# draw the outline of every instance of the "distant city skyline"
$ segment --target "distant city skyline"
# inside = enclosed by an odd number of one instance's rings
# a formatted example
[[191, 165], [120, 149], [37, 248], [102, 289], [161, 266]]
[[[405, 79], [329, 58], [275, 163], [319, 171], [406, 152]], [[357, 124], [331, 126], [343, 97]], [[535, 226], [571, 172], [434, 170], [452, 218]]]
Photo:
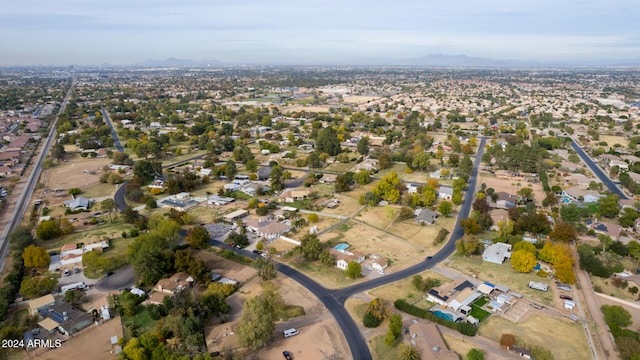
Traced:
[[37, 0], [28, 2], [5, 2], [0, 10], [0, 66], [27, 65], [92, 65], [108, 63], [118, 65], [140, 63], [150, 59], [174, 58], [252, 64], [342, 64], [367, 65], [400, 63], [434, 54], [457, 55], [494, 59], [507, 59], [535, 63], [563, 62], [607, 65], [629, 62], [640, 64], [640, 32], [637, 24], [640, 2], [617, 0], [602, 1], [530, 0], [515, 1], [499, 0], [480, 2], [476, 0], [454, 0], [435, 4], [419, 1], [398, 0], [391, 2], [318, 0], [308, 1], [274, 0], [269, 2], [252, 0], [231, 1], [189, 0], [184, 4], [173, 1], [114, 0], [91, 4], [85, 0], [62, 0], [55, 2]]

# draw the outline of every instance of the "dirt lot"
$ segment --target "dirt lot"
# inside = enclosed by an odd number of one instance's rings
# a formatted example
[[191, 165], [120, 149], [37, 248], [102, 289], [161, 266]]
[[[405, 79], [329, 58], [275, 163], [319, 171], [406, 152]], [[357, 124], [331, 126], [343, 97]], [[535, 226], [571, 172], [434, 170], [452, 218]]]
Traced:
[[201, 250], [194, 252], [193, 254], [204, 261], [209, 269], [223, 276], [243, 283], [254, 276], [256, 274], [256, 270], [248, 266], [244, 266], [240, 264], [225, 259], [207, 251]]
[[[46, 194], [41, 191], [36, 191], [34, 195], [40, 196], [49, 202], [49, 206], [61, 204], [65, 200], [69, 199], [68, 189], [73, 188], [79, 188], [83, 190], [85, 197], [99, 197], [108, 196], [117, 190], [114, 186], [100, 183], [99, 178], [103, 174], [102, 167], [111, 163], [111, 160], [106, 158], [100, 159], [93, 159], [83, 158], [77, 155], [67, 155], [68, 162], [58, 164], [54, 167], [43, 172], [39, 181], [45, 184]], [[64, 190], [56, 192], [50, 190], [59, 188]]]
[[351, 95], [351, 96], [348, 95], [343, 97], [343, 103], [348, 104], [358, 104], [365, 103], [373, 101], [380, 98], [379, 97]]
[[[387, 230], [394, 234], [406, 239], [417, 246], [426, 249], [427, 252], [434, 253], [448, 240], [455, 224], [455, 217], [447, 217], [449, 218], [439, 217], [434, 225], [419, 225], [412, 219], [394, 223]], [[441, 244], [437, 245], [434, 245], [434, 240], [442, 228], [447, 229], [449, 233]]]
[[556, 359], [560, 360], [567, 359], [589, 359], [589, 348], [581, 325], [540, 315], [536, 315], [516, 324], [497, 316], [492, 316], [479, 326], [479, 335], [498, 341], [503, 333], [511, 333], [522, 339], [527, 343], [541, 346], [551, 351]]
[[[477, 182], [479, 184], [485, 183], [488, 188], [492, 188], [498, 192], [501, 191], [507, 192], [515, 195], [519, 188], [531, 186], [533, 190], [535, 200], [539, 205], [544, 200], [545, 196], [541, 183], [529, 183], [524, 179], [520, 178], [506, 179], [500, 179], [492, 175], [482, 171], [479, 175]], [[519, 182], [520, 186], [517, 186]]]
[[120, 318], [115, 318], [99, 326], [94, 325], [89, 328], [82, 331], [75, 337], [62, 344], [63, 345], [59, 348], [31, 358], [44, 360], [49, 359], [51, 360], [81, 358], [100, 359], [117, 359], [118, 357], [113, 353], [113, 349], [110, 340], [110, 336], [115, 336], [122, 337], [122, 328]]
[[424, 251], [410, 242], [371, 227], [365, 224], [353, 221], [348, 221], [345, 225], [330, 232], [320, 235], [321, 241], [333, 240], [335, 243], [340, 242], [346, 242], [350, 244], [353, 250], [366, 254], [370, 254], [375, 253], [390, 260], [390, 272], [394, 267], [407, 265], [423, 259], [423, 256], [416, 257], [416, 253]]
[[[317, 298], [291, 279], [280, 276], [274, 281], [279, 285], [285, 303], [304, 307], [305, 316], [291, 319], [289, 321], [277, 323], [275, 333], [269, 346], [255, 354], [248, 354], [246, 359], [276, 359], [282, 357], [282, 351], [286, 350], [292, 353], [294, 359], [324, 359], [325, 355], [338, 354], [339, 358], [346, 358], [349, 352], [348, 346], [335, 321]], [[246, 299], [257, 295], [260, 290], [260, 281], [255, 279], [229, 298], [229, 302], [232, 306], [231, 322], [223, 324], [213, 324], [205, 329], [206, 343], [210, 351], [227, 351], [238, 347], [238, 337], [233, 331], [241, 316], [242, 305]], [[298, 328], [300, 334], [288, 339], [282, 338], [282, 330], [292, 327]]]
[[608, 145], [611, 146], [615, 145], [616, 143], [622, 145], [623, 147], [627, 147], [629, 143], [629, 142], [625, 137], [617, 136], [604, 135], [600, 135], [600, 140], [598, 141], [603, 141], [607, 142]]

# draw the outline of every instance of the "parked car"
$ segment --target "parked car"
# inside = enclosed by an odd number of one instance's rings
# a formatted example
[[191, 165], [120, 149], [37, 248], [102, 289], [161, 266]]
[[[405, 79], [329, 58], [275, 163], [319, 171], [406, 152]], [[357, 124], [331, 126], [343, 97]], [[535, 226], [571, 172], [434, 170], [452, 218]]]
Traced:
[[558, 296], [561, 298], [559, 299], [568, 300], [572, 301], [574, 299], [571, 296], [563, 295]]
[[260, 251], [258, 250], [253, 250], [252, 252], [255, 254], [260, 254]]
[[109, 271], [105, 276], [108, 277], [114, 274], [114, 272], [113, 271]]
[[74, 274], [76, 274], [80, 272], [80, 269], [78, 268], [74, 268], [73, 270]]
[[283, 355], [286, 360], [292, 360], [292, 356], [291, 355], [288, 351], [283, 351]]
[[70, 271], [67, 269], [65, 269], [64, 272], [64, 276], [70, 276]]
[[214, 357], [220, 356], [220, 352], [218, 351], [213, 351], [215, 352], [211, 352], [210, 354], [213, 358]]

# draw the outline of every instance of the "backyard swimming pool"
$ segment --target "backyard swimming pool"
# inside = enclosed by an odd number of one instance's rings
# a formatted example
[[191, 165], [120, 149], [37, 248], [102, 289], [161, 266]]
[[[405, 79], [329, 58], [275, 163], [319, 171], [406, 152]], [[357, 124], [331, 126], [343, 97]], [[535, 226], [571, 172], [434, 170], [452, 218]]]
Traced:
[[444, 312], [440, 310], [434, 310], [433, 313], [437, 316], [447, 320], [452, 321], [454, 320], [453, 315], [449, 314], [451, 313]]
[[333, 248], [338, 251], [343, 251], [350, 247], [349, 246], [349, 245], [345, 243], [340, 243]]

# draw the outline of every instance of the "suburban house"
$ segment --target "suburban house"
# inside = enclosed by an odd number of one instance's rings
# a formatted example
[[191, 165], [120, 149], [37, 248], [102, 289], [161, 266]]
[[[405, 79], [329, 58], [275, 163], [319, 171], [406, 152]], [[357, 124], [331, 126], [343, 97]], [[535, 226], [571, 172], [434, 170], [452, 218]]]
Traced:
[[247, 229], [266, 239], [273, 240], [278, 239], [281, 235], [290, 231], [290, 225], [272, 220], [268, 219], [252, 218], [248, 218], [243, 221], [247, 227]]
[[337, 176], [338, 175], [330, 174], [324, 174], [323, 177], [318, 180], [320, 183], [327, 184], [335, 184]]
[[416, 209], [414, 212], [414, 216], [417, 222], [417, 223], [422, 224], [421, 223], [430, 225], [434, 224], [439, 215], [438, 213], [432, 210], [428, 209]]
[[344, 250], [339, 250], [331, 249], [330, 252], [336, 259], [336, 265], [339, 269], [346, 270], [349, 262], [354, 261], [361, 263], [365, 260], [365, 256], [359, 253], [355, 253]]
[[489, 198], [488, 204], [491, 208], [500, 209], [507, 209], [515, 207], [517, 198], [516, 196], [505, 192], [496, 192], [494, 193], [497, 197], [495, 202], [491, 201], [494, 199]]
[[578, 201], [580, 200], [584, 203], [596, 203], [601, 196], [597, 191], [587, 190], [581, 189], [575, 186], [562, 191], [561, 195], [569, 198], [574, 201]]
[[90, 206], [92, 202], [93, 201], [82, 196], [79, 196], [71, 200], [65, 200], [63, 205], [73, 211], [84, 210], [82, 211], [87, 211]]
[[48, 294], [38, 298], [27, 301], [27, 305], [29, 309], [29, 313], [32, 315], [36, 315], [42, 309], [47, 308], [55, 303], [55, 299], [52, 294]]
[[483, 295], [469, 287], [467, 287], [453, 295], [448, 302], [447, 306], [451, 308], [456, 311], [460, 311], [463, 315], [469, 315], [471, 310], [469, 306], [479, 298]]
[[54, 256], [51, 259], [51, 265], [56, 265], [53, 267], [60, 270], [61, 266], [74, 264], [81, 263], [83, 254], [90, 251], [95, 251], [102, 252], [109, 247], [109, 241], [102, 241], [94, 243], [90, 244], [86, 244], [79, 248], [74, 244], [66, 244], [61, 247], [60, 254], [58, 258], [59, 264], [53, 264], [55, 260]]
[[373, 269], [379, 270], [383, 270], [388, 267], [388, 263], [386, 259], [377, 254], [373, 254], [369, 256], [369, 260], [371, 261], [371, 265]]
[[577, 187], [584, 188], [584, 189], [588, 188], [589, 184], [592, 182], [599, 182], [599, 180], [595, 178], [587, 177], [586, 175], [578, 173], [574, 173], [576, 174], [570, 174], [569, 176], [565, 177], [565, 182]]
[[195, 200], [191, 199], [189, 193], [183, 192], [173, 196], [167, 197], [160, 200], [158, 204], [163, 208], [167, 208], [172, 209], [179, 211], [187, 211], [197, 206], [199, 204]]
[[455, 351], [449, 350], [444, 340], [435, 323], [420, 320], [409, 325], [409, 330], [411, 342], [415, 342], [415, 345], [423, 359], [444, 360], [458, 360], [459, 358]]
[[483, 261], [485, 261], [497, 264], [503, 264], [506, 259], [510, 259], [512, 246], [510, 244], [502, 243], [496, 243], [485, 247], [482, 256]]
[[69, 303], [62, 301], [58, 301], [52, 304], [38, 308], [38, 314], [41, 319], [38, 323], [39, 327], [45, 330], [50, 334], [52, 334], [57, 331], [62, 334], [69, 336], [89, 326], [93, 323], [93, 319], [91, 315], [83, 311], [77, 310]]
[[410, 194], [414, 194], [418, 192], [418, 185], [414, 183], [410, 183], [406, 185], [407, 188], [407, 192]]
[[240, 187], [239, 191], [240, 191], [250, 196], [257, 196], [263, 193], [267, 192], [271, 190], [268, 186], [255, 183], [249, 183]]
[[280, 195], [279, 200], [288, 203], [292, 203], [296, 201], [299, 201], [304, 200], [310, 195], [311, 191], [309, 190], [290, 190], [286, 191]]
[[599, 234], [609, 235], [613, 240], [618, 240], [623, 230], [623, 229], [620, 225], [609, 222], [605, 222], [601, 221], [592, 222], [588, 220], [586, 222], [588, 228]]
[[7, 176], [11, 175], [12, 171], [12, 168], [4, 166], [0, 166], [0, 176]]
[[272, 171], [272, 169], [270, 166], [266, 166], [258, 169], [257, 174], [258, 180], [264, 181], [269, 179]]
[[447, 283], [431, 289], [427, 292], [427, 301], [433, 302], [442, 306], [448, 306], [448, 303], [456, 293], [458, 293], [468, 288], [473, 288], [473, 284], [468, 281], [462, 281], [458, 280], [450, 283]]
[[244, 217], [248, 216], [248, 211], [243, 209], [240, 209], [225, 215], [223, 217], [224, 220], [230, 222], [235, 222], [235, 221]]
[[210, 195], [207, 199], [207, 203], [210, 205], [223, 206], [235, 201], [235, 198], [229, 197], [223, 197], [216, 195]]
[[453, 187], [449, 186], [441, 185], [438, 189], [438, 195], [439, 199], [450, 200], [451, 200], [453, 193]]
[[166, 296], [172, 297], [176, 294], [182, 291], [188, 287], [193, 283], [194, 279], [188, 274], [184, 272], [179, 272], [170, 277], [159, 280], [153, 289], [154, 291], [149, 298], [149, 302], [153, 304], [161, 304]]
[[610, 160], [608, 166], [611, 168], [615, 166], [618, 166], [620, 170], [624, 170], [627, 171], [628, 169], [628, 165], [626, 162], [619, 160], [612, 160], [614, 159]]

